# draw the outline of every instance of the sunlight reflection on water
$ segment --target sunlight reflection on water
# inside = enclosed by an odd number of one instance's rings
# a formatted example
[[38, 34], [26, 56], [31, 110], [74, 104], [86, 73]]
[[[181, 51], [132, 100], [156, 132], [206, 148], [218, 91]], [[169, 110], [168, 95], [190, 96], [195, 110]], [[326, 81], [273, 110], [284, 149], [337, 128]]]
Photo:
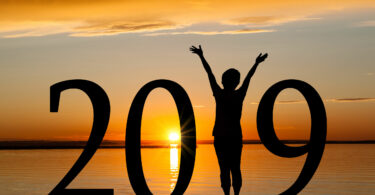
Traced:
[[170, 144], [170, 168], [171, 180], [170, 189], [171, 193], [173, 191], [176, 184], [179, 170], [179, 155], [178, 144]]

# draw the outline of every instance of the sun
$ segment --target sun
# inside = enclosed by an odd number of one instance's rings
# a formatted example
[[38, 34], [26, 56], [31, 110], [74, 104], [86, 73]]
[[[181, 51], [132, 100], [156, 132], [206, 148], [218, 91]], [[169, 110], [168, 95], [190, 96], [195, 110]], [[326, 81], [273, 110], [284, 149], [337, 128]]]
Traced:
[[179, 140], [180, 137], [178, 133], [173, 132], [169, 134], [169, 140], [171, 141], [175, 141]]

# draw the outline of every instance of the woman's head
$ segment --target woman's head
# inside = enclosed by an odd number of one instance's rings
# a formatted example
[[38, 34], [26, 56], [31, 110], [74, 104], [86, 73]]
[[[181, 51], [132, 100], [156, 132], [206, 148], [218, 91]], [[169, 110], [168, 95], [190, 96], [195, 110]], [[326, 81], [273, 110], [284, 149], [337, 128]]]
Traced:
[[231, 68], [224, 72], [222, 76], [222, 83], [224, 87], [224, 89], [231, 90], [235, 90], [235, 89], [239, 83], [240, 79], [240, 75], [239, 71], [233, 68]]

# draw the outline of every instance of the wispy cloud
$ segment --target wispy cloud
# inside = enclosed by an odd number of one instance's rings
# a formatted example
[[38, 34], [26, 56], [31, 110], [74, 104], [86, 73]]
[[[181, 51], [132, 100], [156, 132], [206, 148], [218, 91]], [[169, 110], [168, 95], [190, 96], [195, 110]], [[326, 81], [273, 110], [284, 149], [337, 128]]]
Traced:
[[356, 26], [361, 27], [375, 27], [375, 20], [366, 20], [368, 21], [363, 21], [358, 23]]
[[[276, 101], [275, 104], [297, 104], [307, 102], [304, 100], [288, 100], [284, 101]], [[251, 102], [251, 104], [257, 105], [260, 103], [258, 102]]]
[[[328, 99], [322, 100], [326, 102], [341, 103], [358, 102], [375, 102], [375, 98], [334, 98], [332, 99]], [[306, 100], [287, 100], [285, 101], [276, 101], [275, 105], [276, 104], [295, 104], [306, 103]], [[259, 102], [251, 102], [251, 104], [259, 104]]]
[[[149, 36], [187, 34], [206, 35], [229, 34], [243, 34], [271, 32], [276, 30], [257, 29], [237, 30], [245, 28], [273, 27], [287, 23], [319, 19], [317, 16], [334, 11], [336, 12], [351, 9], [375, 7], [375, 1], [356, 1], [352, 0], [344, 1], [311, 0], [305, 1], [291, 0], [287, 2], [276, 0], [255, 2], [238, 0], [228, 1], [218, 1], [208, 0], [204, 1], [192, 0], [183, 0], [179, 1], [169, 0], [152, 1], [148, 0], [129, 1], [113, 0], [106, 1], [100, 0], [76, 0], [72, 1], [60, 0], [49, 1], [21, 0], [2, 1], [0, 8], [0, 37], [10, 38], [34, 36], [42, 36], [61, 33], [65, 33], [71, 36], [92, 36], [115, 35], [123, 33], [133, 33], [148, 34]], [[206, 23], [216, 24], [208, 32], [203, 30], [189, 28], [190, 25]], [[374, 26], [374, 20], [362, 21], [361, 26]], [[237, 25], [236, 30], [228, 30], [227, 25]], [[169, 33], [163, 31], [177, 29], [184, 32], [175, 32]]]
[[375, 101], [375, 98], [339, 98], [337, 99], [328, 99], [325, 101], [330, 102], [340, 103], [351, 102], [371, 102]]
[[277, 101], [277, 104], [293, 104], [307, 102], [303, 100], [288, 100], [286, 101]]
[[239, 30], [218, 31], [195, 31], [177, 32], [170, 32], [152, 33], [148, 33], [144, 35], [147, 36], [152, 36], [171, 35], [186, 35], [190, 34], [197, 35], [225, 35], [244, 34], [262, 33], [269, 32], [273, 32], [276, 30], [268, 29], [241, 29]]
[[364, 75], [370, 76], [374, 76], [374, 73], [373, 72], [369, 72]]
[[252, 27], [257, 27], [274, 26], [281, 25], [285, 23], [300, 21], [315, 20], [321, 19], [322, 18], [317, 18], [301, 16], [297, 17], [298, 16], [290, 17], [270, 16], [251, 16], [247, 17], [243, 17], [231, 19], [223, 22], [224, 24], [237, 25], [244, 25]]
[[14, 30], [9, 30], [1, 32], [0, 28], [0, 36], [7, 38], [32, 37], [42, 36], [54, 34], [64, 33], [68, 33], [70, 36], [81, 37], [99, 36], [114, 35], [125, 33], [134, 33], [151, 32], [161, 30], [167, 30], [180, 28], [183, 26], [179, 26], [171, 21], [161, 20], [125, 21], [124, 20], [120, 21], [92, 22], [87, 23], [59, 22], [37, 22], [26, 24], [21, 24], [14, 27]]
[[148, 21], [127, 21], [107, 22], [103, 22], [99, 24], [91, 24], [83, 26], [77, 27], [74, 29], [76, 32], [71, 34], [71, 36], [80, 36], [80, 37], [108, 35], [114, 35], [124, 33], [131, 33], [150, 32], [159, 30], [163, 30], [174, 29], [178, 28], [177, 24], [170, 21], [156, 20], [152, 20]]
[[193, 108], [203, 108], [207, 106], [201, 105], [194, 105]]

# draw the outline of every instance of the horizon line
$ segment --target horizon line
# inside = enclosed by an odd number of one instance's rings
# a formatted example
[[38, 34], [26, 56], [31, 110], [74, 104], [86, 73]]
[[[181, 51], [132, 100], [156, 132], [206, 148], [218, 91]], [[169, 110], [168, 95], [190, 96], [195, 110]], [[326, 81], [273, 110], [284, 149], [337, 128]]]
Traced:
[[[0, 141], [0, 150], [26, 149], [81, 149], [85, 148], [87, 141], [32, 141]], [[173, 143], [174, 147], [179, 147], [182, 145], [177, 142], [171, 142], [169, 141], [157, 142], [145, 142], [141, 143], [141, 148], [170, 148]], [[104, 140], [98, 148], [126, 148], [125, 141], [111, 140], [113, 141]], [[375, 144], [375, 140], [371, 140], [351, 141], [350, 140], [344, 141], [332, 141], [328, 140], [325, 144]], [[308, 143], [308, 140], [280, 140], [285, 144], [304, 144]], [[213, 144], [213, 140], [197, 140], [197, 148], [199, 144], [200, 145]], [[244, 140], [242, 144], [262, 144], [261, 140]]]

